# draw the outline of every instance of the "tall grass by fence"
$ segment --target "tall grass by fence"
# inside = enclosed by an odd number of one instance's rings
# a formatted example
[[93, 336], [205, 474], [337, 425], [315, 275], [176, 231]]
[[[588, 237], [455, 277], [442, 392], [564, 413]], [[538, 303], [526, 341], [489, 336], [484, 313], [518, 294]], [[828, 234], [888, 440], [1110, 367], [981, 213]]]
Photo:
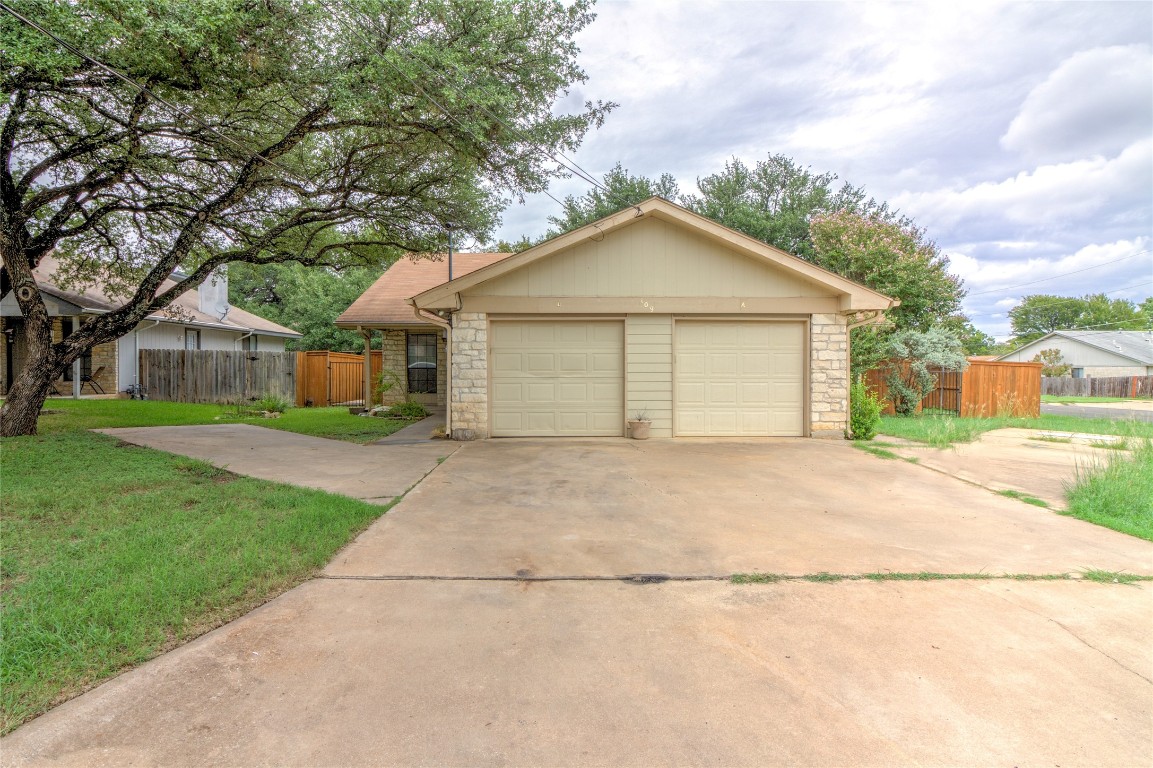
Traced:
[[[935, 371], [936, 386], [921, 402], [917, 410], [934, 409], [956, 413], [961, 416], [972, 417], [1004, 415], [1034, 417], [1040, 414], [1041, 364], [1032, 362], [1022, 363], [972, 360], [963, 372]], [[885, 414], [895, 413], [889, 400], [884, 367], [869, 371], [865, 380], [870, 389], [885, 402]]]
[[1120, 377], [1097, 377], [1076, 379], [1068, 377], [1042, 377], [1042, 394], [1058, 396], [1105, 397], [1130, 398], [1153, 398], [1153, 376], [1124, 376]]
[[[364, 355], [325, 351], [297, 352], [297, 378], [295, 396], [297, 406], [308, 406], [345, 405], [356, 406], [365, 404], [364, 383]], [[382, 367], [381, 351], [372, 351], [371, 371], [372, 381], [376, 382]]]
[[140, 383], [150, 399], [191, 403], [225, 403], [255, 400], [271, 394], [291, 401], [295, 393], [296, 352], [273, 352], [143, 349], [140, 353]]

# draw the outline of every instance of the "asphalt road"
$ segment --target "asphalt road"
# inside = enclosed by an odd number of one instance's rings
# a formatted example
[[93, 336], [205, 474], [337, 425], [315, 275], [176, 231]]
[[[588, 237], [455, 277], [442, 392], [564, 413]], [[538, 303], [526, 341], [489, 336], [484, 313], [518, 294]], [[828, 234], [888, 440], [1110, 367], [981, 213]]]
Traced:
[[1101, 418], [1124, 419], [1153, 422], [1153, 411], [1145, 411], [1120, 408], [1085, 407], [1074, 404], [1048, 404], [1042, 403], [1040, 412], [1048, 414], [1069, 415], [1087, 418]]

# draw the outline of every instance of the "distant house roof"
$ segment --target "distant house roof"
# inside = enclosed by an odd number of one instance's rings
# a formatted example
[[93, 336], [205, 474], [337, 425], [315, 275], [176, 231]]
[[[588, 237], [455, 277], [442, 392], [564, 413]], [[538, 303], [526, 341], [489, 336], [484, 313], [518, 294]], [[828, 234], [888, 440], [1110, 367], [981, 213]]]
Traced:
[[1065, 330], [1052, 332], [1041, 338], [1026, 345], [1002, 357], [1006, 357], [1026, 347], [1034, 345], [1054, 337], [1061, 337], [1082, 343], [1132, 360], [1143, 365], [1153, 365], [1153, 332], [1145, 331], [1105, 331], [1083, 330]]
[[[199, 311], [199, 292], [194, 289], [183, 294], [172, 303], [173, 310], [162, 310], [149, 315], [148, 319], [182, 324], [192, 326], [244, 332], [254, 331], [264, 335], [292, 338], [300, 338], [302, 334], [239, 308], [231, 306], [223, 318]], [[52, 279], [58, 268], [58, 261], [47, 255], [33, 272], [41, 292], [62, 302], [78, 314], [102, 314], [116, 309], [123, 305], [123, 301], [108, 296], [104, 285], [98, 283], [80, 290], [60, 288]], [[18, 307], [10, 307], [15, 299], [4, 297], [5, 315], [19, 316]], [[166, 280], [161, 287], [162, 291], [176, 284], [174, 280]]]
[[[443, 254], [432, 257], [405, 257], [398, 260], [343, 313], [336, 319], [336, 325], [343, 327], [367, 327], [429, 325], [434, 323], [418, 320], [408, 299], [449, 281], [447, 258]], [[458, 278], [508, 257], [509, 253], [454, 253], [453, 258], [453, 277]]]

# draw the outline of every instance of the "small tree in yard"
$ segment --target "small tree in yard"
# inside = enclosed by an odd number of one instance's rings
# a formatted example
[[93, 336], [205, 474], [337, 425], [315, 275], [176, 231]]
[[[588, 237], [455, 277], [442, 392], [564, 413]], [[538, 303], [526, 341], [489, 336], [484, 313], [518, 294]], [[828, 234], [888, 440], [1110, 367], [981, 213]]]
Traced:
[[968, 366], [959, 338], [940, 326], [935, 326], [925, 331], [909, 330], [898, 331], [890, 337], [886, 346], [888, 371], [886, 379], [890, 398], [898, 415], [912, 415], [921, 401], [937, 384], [932, 368], [952, 371], [964, 370]]
[[1072, 366], [1064, 362], [1062, 352], [1057, 349], [1046, 349], [1040, 351], [1031, 361], [1042, 363], [1042, 376], [1049, 377], [1059, 377], [1067, 375], [1071, 372]]
[[[591, 127], [599, 125], [613, 105], [597, 102], [565, 114], [559, 102], [587, 77], [577, 64], [576, 34], [591, 22], [590, 0], [563, 3], [546, 0], [360, 0], [333, 4], [322, 0], [119, 0], [115, 2], [30, 0], [17, 4], [30, 23], [0, 10], [0, 294], [14, 294], [23, 318], [28, 354], [0, 412], [0, 435], [31, 435], [51, 383], [87, 350], [120, 337], [231, 262], [379, 268], [398, 251], [427, 252], [443, 248], [449, 225], [462, 237], [488, 238], [508, 197], [544, 190], [552, 178], [565, 175], [551, 157], [574, 150]], [[123, 304], [56, 341], [34, 271], [50, 252], [59, 264], [55, 282], [78, 290], [99, 281]], [[32, 25], [37, 23], [110, 70], [86, 60]], [[167, 282], [177, 269], [186, 276]]]

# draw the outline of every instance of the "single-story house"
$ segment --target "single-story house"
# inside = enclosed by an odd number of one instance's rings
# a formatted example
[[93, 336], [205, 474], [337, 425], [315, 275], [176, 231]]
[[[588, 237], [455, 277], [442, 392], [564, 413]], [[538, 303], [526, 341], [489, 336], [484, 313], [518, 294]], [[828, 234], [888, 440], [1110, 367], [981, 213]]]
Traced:
[[1065, 330], [1052, 332], [997, 359], [1001, 361], [1020, 362], [1032, 361], [1042, 350], [1056, 349], [1060, 351], [1064, 362], [1072, 367], [1071, 374], [1074, 378], [1153, 375], [1153, 331], [1138, 331]]
[[[401, 381], [378, 399], [385, 405], [391, 405], [408, 397], [427, 406], [444, 408], [447, 402], [447, 330], [444, 325], [417, 314], [409, 302], [412, 296], [450, 280], [450, 263], [446, 254], [433, 257], [408, 257], [399, 259], [334, 322], [338, 327], [358, 331], [367, 336], [379, 330], [381, 336], [382, 370], [394, 372]], [[459, 277], [508, 257], [508, 253], [454, 253], [451, 261], [452, 277]]]
[[[124, 393], [138, 383], [139, 350], [156, 349], [284, 351], [286, 340], [302, 337], [298, 332], [229, 305], [227, 275], [223, 273], [180, 296], [169, 309], [151, 314], [131, 332], [112, 342], [97, 345], [54, 385], [58, 393], [72, 394], [77, 373], [82, 386], [74, 388], [86, 392]], [[105, 287], [98, 284], [78, 290], [60, 288], [52, 279], [59, 265], [53, 257], [45, 257], [34, 272], [42, 297], [53, 320], [53, 340], [58, 341], [91, 318], [118, 308], [122, 302], [107, 295]], [[7, 392], [27, 356], [27, 341], [24, 334], [22, 314], [14, 296], [10, 293], [0, 298], [0, 329], [5, 339], [0, 346], [1, 394]], [[166, 281], [162, 288], [170, 287], [174, 281]]]
[[[437, 333], [436, 378], [447, 407], [448, 428], [455, 439], [525, 436], [624, 436], [627, 420], [643, 413], [652, 421], [651, 436], [844, 436], [848, 420], [849, 328], [879, 320], [897, 301], [660, 198], [652, 199], [513, 255], [489, 254], [456, 257], [452, 279], [435, 286], [393, 283], [391, 276], [447, 278], [447, 262], [434, 267], [399, 261], [339, 319], [345, 327], [404, 329], [408, 336]], [[411, 372], [413, 360], [432, 362], [432, 355], [409, 343], [406, 357], [386, 356]]]

